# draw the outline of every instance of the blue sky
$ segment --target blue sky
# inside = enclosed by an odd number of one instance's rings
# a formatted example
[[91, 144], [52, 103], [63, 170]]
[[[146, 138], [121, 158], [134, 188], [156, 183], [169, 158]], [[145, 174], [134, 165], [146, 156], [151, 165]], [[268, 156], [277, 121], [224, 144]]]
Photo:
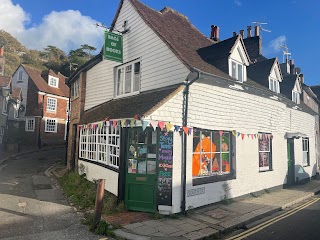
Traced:
[[[316, 0], [271, 0], [267, 1], [247, 0], [226, 0], [222, 1], [210, 0], [190, 0], [186, 1], [178, 0], [140, 0], [157, 11], [166, 6], [171, 7], [188, 17], [195, 27], [207, 36], [210, 36], [210, 26], [214, 24], [220, 26], [220, 39], [224, 40], [232, 36], [232, 32], [244, 29], [246, 34], [247, 25], [252, 25], [253, 21], [268, 22], [264, 27], [272, 32], [262, 32], [263, 44], [263, 54], [270, 58], [277, 57], [282, 63], [282, 50], [279, 46], [285, 42], [296, 65], [300, 67], [305, 76], [306, 83], [310, 85], [320, 84], [320, 77], [315, 70], [318, 66], [317, 58], [320, 54], [320, 48], [318, 43], [320, 38], [320, 1]], [[54, 45], [66, 51], [77, 48], [82, 44], [88, 43], [100, 49], [103, 41], [102, 29], [94, 27], [95, 22], [103, 23], [108, 27], [111, 23], [120, 0], [54, 0], [0, 0], [0, 28], [11, 33], [28, 48], [41, 49], [49, 44]]]

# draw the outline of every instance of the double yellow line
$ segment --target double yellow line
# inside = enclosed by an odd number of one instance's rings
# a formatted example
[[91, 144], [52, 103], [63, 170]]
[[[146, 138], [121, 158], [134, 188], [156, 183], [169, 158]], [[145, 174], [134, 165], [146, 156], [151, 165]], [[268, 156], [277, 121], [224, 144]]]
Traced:
[[240, 240], [245, 238], [260, 231], [265, 228], [294, 214], [309, 206], [313, 204], [319, 200], [319, 198], [316, 198], [302, 205], [283, 214], [271, 219], [256, 226], [244, 232], [238, 234], [227, 239], [225, 240]]

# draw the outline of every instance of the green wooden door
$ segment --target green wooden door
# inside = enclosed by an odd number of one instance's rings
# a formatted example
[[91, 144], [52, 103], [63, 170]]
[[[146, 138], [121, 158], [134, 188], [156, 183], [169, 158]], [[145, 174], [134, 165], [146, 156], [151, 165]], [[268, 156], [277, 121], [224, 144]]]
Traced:
[[147, 128], [144, 132], [141, 128], [133, 128], [129, 129], [127, 150], [126, 173], [125, 198], [125, 202], [128, 209], [131, 210], [147, 212], [156, 212], [156, 191], [157, 175], [156, 177], [157, 169], [157, 151], [158, 133], [151, 128]]

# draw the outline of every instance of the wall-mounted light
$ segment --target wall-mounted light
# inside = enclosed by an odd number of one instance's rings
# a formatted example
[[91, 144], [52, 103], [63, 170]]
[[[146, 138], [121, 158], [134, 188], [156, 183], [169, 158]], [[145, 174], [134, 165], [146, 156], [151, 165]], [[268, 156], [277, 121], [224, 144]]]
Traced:
[[10, 89], [8, 88], [2, 88], [2, 96], [7, 97], [10, 95]]

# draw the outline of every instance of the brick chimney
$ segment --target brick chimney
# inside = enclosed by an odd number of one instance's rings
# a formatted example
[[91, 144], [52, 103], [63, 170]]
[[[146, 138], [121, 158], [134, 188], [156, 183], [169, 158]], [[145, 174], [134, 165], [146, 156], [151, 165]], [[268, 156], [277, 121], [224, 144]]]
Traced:
[[214, 40], [215, 41], [219, 41], [219, 27], [214, 25], [211, 25], [211, 32], [210, 39]]
[[252, 37], [252, 32], [251, 34], [252, 27], [251, 26], [247, 26], [247, 38]]
[[259, 26], [255, 26], [254, 28], [255, 36], [259, 36]]
[[290, 68], [290, 74], [294, 74], [295, 65], [294, 64], [294, 60], [292, 59], [291, 58], [289, 62]]
[[0, 57], [4, 57], [4, 47], [2, 45], [0, 48]]
[[242, 37], [243, 39], [244, 37], [244, 30], [240, 30], [240, 34]]

